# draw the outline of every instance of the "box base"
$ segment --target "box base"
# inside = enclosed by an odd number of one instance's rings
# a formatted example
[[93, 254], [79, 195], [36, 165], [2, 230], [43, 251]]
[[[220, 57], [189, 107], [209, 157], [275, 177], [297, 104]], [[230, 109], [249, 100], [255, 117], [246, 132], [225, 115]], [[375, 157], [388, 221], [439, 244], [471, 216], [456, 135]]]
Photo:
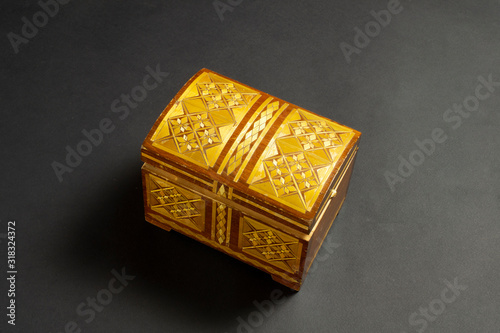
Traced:
[[[318, 213], [318, 219], [310, 232], [292, 232], [264, 222], [255, 212], [238, 210], [236, 204], [228, 201], [222, 202], [204, 195], [203, 190], [187, 183], [183, 183], [176, 177], [163, 170], [148, 166], [143, 167], [143, 177], [145, 208], [145, 217], [147, 221], [167, 231], [174, 230], [263, 271], [271, 275], [273, 280], [295, 291], [299, 290], [309, 270], [345, 200], [354, 163], [357, 149], [354, 149], [344, 163], [337, 179], [329, 190], [329, 195], [323, 204], [323, 208]], [[158, 202], [158, 195], [165, 199], [166, 203]], [[179, 218], [173, 216], [178, 212], [185, 213]], [[155, 182], [151, 186], [151, 179]]]

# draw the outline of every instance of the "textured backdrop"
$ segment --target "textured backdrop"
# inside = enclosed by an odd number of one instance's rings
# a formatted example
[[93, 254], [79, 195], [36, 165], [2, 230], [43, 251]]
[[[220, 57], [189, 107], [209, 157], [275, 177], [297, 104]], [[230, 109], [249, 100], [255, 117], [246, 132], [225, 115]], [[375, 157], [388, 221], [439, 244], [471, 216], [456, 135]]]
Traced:
[[[109, 1], [25, 0], [2, 2], [1, 95], [0, 268], [1, 332], [443, 332], [500, 332], [500, 116], [500, 4], [497, 0], [265, 1], [237, 0], [203, 1]], [[166, 232], [143, 221], [140, 145], [157, 117], [183, 84], [203, 66], [363, 132], [363, 136], [348, 196], [299, 294], [273, 282], [268, 275], [174, 232]], [[9, 240], [15, 236], [15, 272], [8, 273]], [[7, 316], [11, 300], [15, 300], [15, 322]]]

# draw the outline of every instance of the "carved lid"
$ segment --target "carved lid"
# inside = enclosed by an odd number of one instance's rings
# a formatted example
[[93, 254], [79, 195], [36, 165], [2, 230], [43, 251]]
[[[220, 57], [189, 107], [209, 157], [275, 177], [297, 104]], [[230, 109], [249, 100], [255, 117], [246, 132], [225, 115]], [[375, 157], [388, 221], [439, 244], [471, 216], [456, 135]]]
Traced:
[[202, 69], [193, 77], [186, 84], [164, 110], [143, 143], [142, 154], [145, 163], [150, 157], [166, 165], [176, 165], [223, 184], [239, 192], [249, 201], [255, 202], [290, 217], [309, 228], [331, 183], [350, 151], [359, 139], [359, 132], [206, 69]]

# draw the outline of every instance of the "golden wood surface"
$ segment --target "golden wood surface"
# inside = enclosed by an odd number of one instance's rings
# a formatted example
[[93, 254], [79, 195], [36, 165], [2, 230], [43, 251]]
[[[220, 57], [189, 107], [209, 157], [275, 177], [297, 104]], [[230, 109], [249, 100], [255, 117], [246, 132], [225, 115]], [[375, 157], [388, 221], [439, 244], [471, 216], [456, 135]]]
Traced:
[[272, 274], [273, 279], [294, 289], [299, 289], [304, 277], [345, 198], [361, 133], [204, 68], [187, 83], [165, 109], [144, 141], [141, 153], [143, 161], [143, 182], [146, 220], [167, 230], [173, 229]]

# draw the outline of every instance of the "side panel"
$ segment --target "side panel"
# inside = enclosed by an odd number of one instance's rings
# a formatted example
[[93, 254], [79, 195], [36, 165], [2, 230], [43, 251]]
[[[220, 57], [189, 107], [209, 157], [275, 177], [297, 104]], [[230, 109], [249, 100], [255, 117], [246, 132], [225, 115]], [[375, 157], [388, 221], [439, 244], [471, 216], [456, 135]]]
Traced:
[[304, 279], [325, 238], [341, 208], [346, 197], [353, 169], [358, 147], [355, 147], [349, 159], [345, 163], [342, 173], [339, 178], [338, 185], [333, 187], [330, 191], [330, 198], [325, 204], [322, 210], [318, 214], [318, 220], [311, 236], [305, 256], [301, 269], [304, 271], [303, 277]]

